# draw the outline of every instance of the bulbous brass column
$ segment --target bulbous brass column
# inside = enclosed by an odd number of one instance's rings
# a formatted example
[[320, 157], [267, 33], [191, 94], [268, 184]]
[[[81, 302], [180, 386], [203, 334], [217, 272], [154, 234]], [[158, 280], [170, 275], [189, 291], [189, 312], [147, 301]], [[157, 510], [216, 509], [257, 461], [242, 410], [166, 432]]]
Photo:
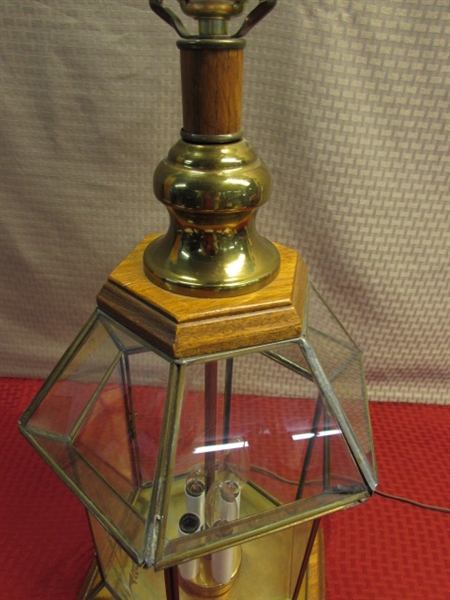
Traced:
[[255, 222], [257, 210], [268, 200], [271, 188], [270, 174], [248, 142], [242, 137], [241, 124], [243, 51], [245, 43], [242, 37], [276, 2], [262, 2], [247, 17], [235, 37], [227, 36], [228, 19], [242, 12], [245, 1], [179, 0], [182, 11], [199, 22], [199, 34], [191, 37], [174, 13], [164, 7], [162, 1], [150, 0], [151, 7], [186, 39], [180, 40], [183, 105], [183, 126], [180, 138], [154, 172], [154, 194], [168, 209], [170, 220], [168, 232], [148, 245], [144, 255], [144, 270], [150, 280], [163, 288], [186, 295], [203, 296], [237, 295], [254, 291], [268, 284], [278, 274], [280, 259], [276, 247], [256, 232]]

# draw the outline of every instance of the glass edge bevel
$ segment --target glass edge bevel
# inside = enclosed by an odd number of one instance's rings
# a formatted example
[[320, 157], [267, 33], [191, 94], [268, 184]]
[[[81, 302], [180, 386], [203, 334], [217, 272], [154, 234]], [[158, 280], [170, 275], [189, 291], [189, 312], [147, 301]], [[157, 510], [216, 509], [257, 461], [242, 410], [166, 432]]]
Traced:
[[218, 352], [209, 354], [199, 355], [182, 359], [172, 359], [172, 362], [179, 364], [184, 364], [187, 366], [217, 361], [229, 358], [234, 358], [254, 353], [259, 353], [263, 354], [267, 351], [274, 350], [285, 345], [298, 343], [300, 337], [295, 337], [293, 338], [289, 338], [279, 341], [244, 347], [237, 349]]
[[360, 355], [361, 381], [362, 389], [363, 396], [364, 396], [366, 424], [369, 436], [370, 446], [370, 450], [372, 462], [372, 468], [374, 472], [375, 476], [378, 482], [378, 471], [375, 450], [374, 444], [372, 424], [370, 416], [370, 402], [368, 396], [364, 367], [364, 356], [362, 352]]
[[311, 287], [311, 288], [317, 295], [332, 316], [345, 334], [353, 344], [358, 351], [362, 353], [361, 349], [350, 334], [347, 329], [331, 307], [327, 300], [324, 297], [315, 285], [310, 279], [308, 283]]
[[310, 371], [299, 365], [293, 361], [277, 353], [273, 350], [264, 350], [261, 354], [273, 360], [282, 366], [286, 368], [310, 381], [315, 381]]
[[[93, 543], [95, 552], [93, 562], [88, 573], [88, 577], [92, 574], [93, 564], [95, 564], [99, 578], [102, 580], [92, 591], [92, 595], [88, 596], [87, 599], [95, 598], [94, 592], [101, 590], [101, 587], [106, 585], [106, 576], [100, 556], [99, 548], [97, 538], [94, 532], [92, 522], [93, 515], [85, 508], [89, 529]], [[76, 600], [80, 600], [80, 598], [85, 598], [80, 594]]]
[[313, 347], [309, 341], [305, 337], [301, 336], [300, 341], [300, 346], [310, 367], [316, 383], [319, 388], [328, 407], [340, 428], [357, 466], [366, 484], [373, 494], [378, 484], [377, 476], [362, 449], [358, 439], [344, 410], [316, 355]]
[[[122, 324], [121, 323], [102, 311], [101, 309], [97, 308], [99, 315], [104, 319], [113, 324], [125, 334], [134, 339], [139, 343], [146, 349], [153, 352], [165, 360], [170, 363], [174, 363], [178, 361], [162, 351], [140, 336], [133, 331]], [[128, 349], [124, 351], [126, 352], [133, 353], [132, 349]]]
[[19, 420], [19, 425], [24, 428], [39, 405], [61, 375], [64, 370], [71, 361], [73, 357], [81, 346], [86, 337], [95, 325], [98, 319], [99, 308], [96, 308], [85, 323], [83, 327], [63, 354], [40, 388], [33, 400], [25, 410]]
[[312, 284], [310, 277], [308, 275], [306, 290], [305, 294], [304, 307], [302, 326], [302, 331], [301, 335], [307, 336], [308, 331], [308, 327], [310, 308], [310, 292]]
[[[215, 542], [211, 542], [196, 548], [177, 553], [170, 554], [171, 541], [165, 541], [166, 550], [165, 556], [157, 558], [153, 566], [156, 571], [196, 558], [238, 545], [246, 543], [273, 533], [287, 529], [333, 513], [345, 508], [357, 505], [367, 500], [371, 494], [365, 490], [355, 494], [345, 495], [340, 495], [336, 500], [325, 507], [321, 506], [308, 509], [300, 514], [292, 514], [278, 520], [255, 528], [250, 531], [246, 531]], [[291, 503], [290, 508], [298, 507], [300, 502], [304, 503], [314, 501], [314, 497]], [[261, 515], [257, 514], [246, 518], [242, 523], [261, 520]], [[271, 510], [280, 511], [287, 508], [288, 504]]]
[[163, 553], [164, 537], [170, 500], [171, 488], [173, 478], [174, 466], [180, 423], [180, 416], [186, 380], [186, 365], [171, 362], [165, 410], [161, 430], [162, 434], [159, 446], [159, 451], [155, 473], [155, 487], [153, 491], [144, 533], [144, 545], [145, 563], [147, 567], [155, 563]]
[[124, 352], [118, 349], [115, 357], [111, 362], [104, 374], [98, 383], [94, 392], [87, 403], [71, 430], [68, 437], [69, 441], [74, 441], [80, 432], [84, 422], [87, 418], [88, 414], [92, 411], [94, 405], [98, 400], [112, 374], [120, 362]]
[[[139, 566], [143, 565], [144, 561], [143, 555], [139, 553], [137, 549], [125, 540], [124, 537], [114, 524], [108, 519], [103, 514], [90, 499], [66, 474], [64, 470], [59, 465], [38, 443], [26, 430], [20, 431], [27, 440], [41, 457], [75, 496], [83, 504], [85, 508], [100, 524], [111, 536], [115, 541], [132, 559]], [[126, 504], [128, 509], [135, 510], [124, 499], [120, 499]], [[141, 517], [137, 512], [136, 517]], [[110, 489], [113, 488], [107, 484]]]

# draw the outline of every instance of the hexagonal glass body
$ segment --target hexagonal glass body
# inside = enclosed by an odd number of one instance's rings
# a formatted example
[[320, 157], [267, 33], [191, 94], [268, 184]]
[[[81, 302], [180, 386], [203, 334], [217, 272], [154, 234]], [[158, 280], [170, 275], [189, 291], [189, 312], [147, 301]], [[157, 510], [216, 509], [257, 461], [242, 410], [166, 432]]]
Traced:
[[[299, 338], [236, 351], [177, 360], [164, 355], [100, 311], [95, 312], [22, 417], [21, 431], [88, 509], [98, 526], [138, 565], [160, 569], [210, 555], [358, 503], [369, 497], [377, 483], [361, 353], [312, 284], [308, 284], [303, 332]], [[217, 490], [217, 481], [233, 490], [238, 511], [224, 521], [208, 518], [208, 507], [221, 499], [210, 500]], [[187, 512], [197, 512], [202, 526], [192, 534], [179, 536], [180, 518]]]

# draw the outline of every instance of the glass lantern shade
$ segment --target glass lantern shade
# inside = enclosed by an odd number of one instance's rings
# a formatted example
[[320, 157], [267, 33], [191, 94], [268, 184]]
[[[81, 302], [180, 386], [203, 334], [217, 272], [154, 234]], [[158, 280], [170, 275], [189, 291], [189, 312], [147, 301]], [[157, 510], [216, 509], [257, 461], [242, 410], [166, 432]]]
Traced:
[[[302, 334], [297, 338], [237, 350], [178, 359], [168, 356], [97, 308], [20, 420], [22, 433], [89, 510], [99, 560], [110, 566], [110, 577], [118, 577], [121, 556], [130, 558], [135, 566], [153, 567], [152, 572], [241, 546], [243, 552], [268, 534], [291, 535], [297, 525], [305, 523], [307, 528], [318, 517], [364, 501], [372, 494], [377, 482], [361, 353], [311, 282], [307, 285]], [[199, 516], [199, 528], [180, 535], [180, 521], [186, 513]], [[114, 545], [114, 562], [108, 555]]]

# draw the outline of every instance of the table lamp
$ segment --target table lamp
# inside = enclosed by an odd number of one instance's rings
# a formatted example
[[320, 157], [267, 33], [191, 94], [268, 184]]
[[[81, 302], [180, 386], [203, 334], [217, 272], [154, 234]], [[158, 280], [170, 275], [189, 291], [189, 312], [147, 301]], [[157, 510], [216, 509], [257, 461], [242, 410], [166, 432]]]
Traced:
[[[312, 583], [310, 560], [321, 516], [364, 502], [375, 490], [377, 480], [361, 352], [307, 275], [307, 268], [297, 252], [259, 236], [255, 223], [257, 211], [270, 198], [271, 174], [241, 132], [241, 101], [244, 36], [275, 6], [276, 0], [261, 0], [243, 18], [246, 0], [178, 0], [177, 12], [160, 0], [150, 0], [151, 9], [178, 32], [181, 58], [183, 121], [180, 138], [154, 172], [154, 193], [170, 214], [167, 232], [148, 236], [113, 271], [99, 293], [95, 311], [21, 418], [20, 431], [86, 507], [96, 551], [92, 567], [79, 596], [79, 600], [108, 599], [135, 600], [208, 598], [289, 600], [323, 598], [323, 591]], [[229, 21], [238, 16], [243, 22], [230, 35]]]

